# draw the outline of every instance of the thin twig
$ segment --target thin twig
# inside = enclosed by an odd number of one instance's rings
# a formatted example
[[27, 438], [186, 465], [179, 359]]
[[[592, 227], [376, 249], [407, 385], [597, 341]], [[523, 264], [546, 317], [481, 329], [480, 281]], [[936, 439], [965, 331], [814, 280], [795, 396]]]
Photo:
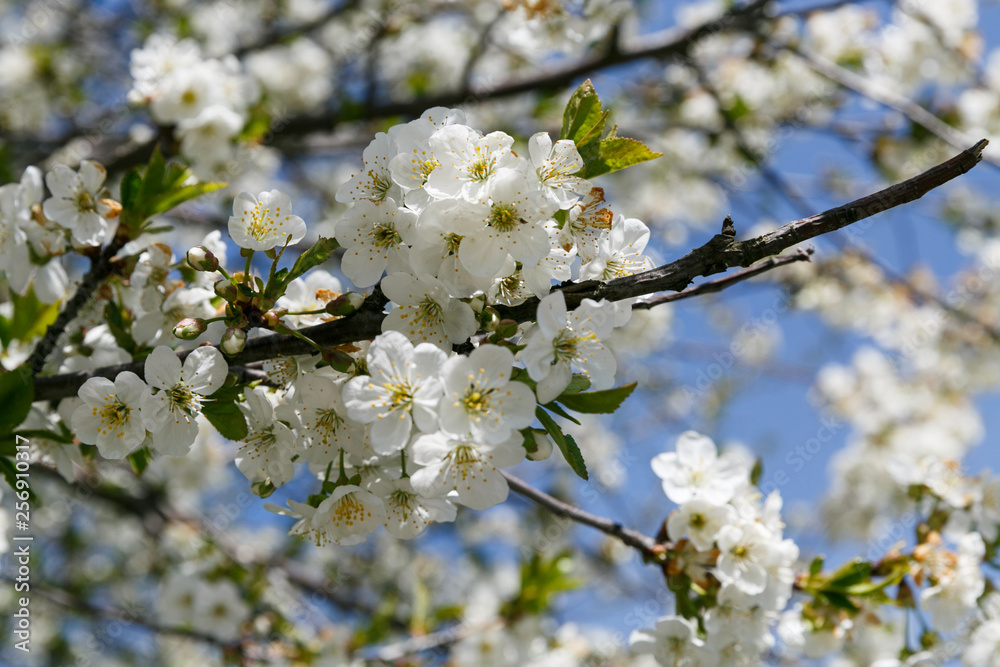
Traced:
[[578, 523], [592, 527], [616, 538], [626, 545], [634, 548], [641, 552], [643, 556], [658, 561], [665, 552], [665, 545], [660, 545], [652, 538], [612, 520], [592, 514], [555, 498], [506, 472], [501, 472], [512, 490], [542, 506], [559, 516], [568, 518]]
[[811, 247], [807, 249], [799, 249], [793, 254], [767, 258], [749, 268], [712, 281], [706, 282], [679, 292], [664, 294], [648, 299], [641, 300], [633, 304], [632, 309], [648, 309], [662, 304], [712, 293], [717, 293], [734, 285], [776, 268], [800, 261], [810, 261], [814, 251]]
[[[961, 148], [968, 145], [972, 140], [970, 136], [956, 129], [905, 96], [877, 84], [805, 48], [789, 46], [785, 48], [806, 62], [814, 71], [836, 83], [878, 103], [902, 114], [954, 148]], [[985, 155], [984, 160], [995, 167], [1000, 168], [1000, 159]]]

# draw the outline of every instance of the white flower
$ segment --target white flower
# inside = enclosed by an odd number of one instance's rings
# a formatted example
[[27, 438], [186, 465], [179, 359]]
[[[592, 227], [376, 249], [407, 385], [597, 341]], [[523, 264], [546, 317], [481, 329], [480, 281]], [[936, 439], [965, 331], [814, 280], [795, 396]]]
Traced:
[[613, 222], [610, 230], [601, 235], [598, 241], [598, 250], [596, 256], [581, 267], [580, 280], [594, 279], [605, 281], [632, 275], [655, 268], [653, 261], [642, 253], [649, 241], [650, 231], [646, 225], [637, 219], [626, 219], [620, 214]]
[[603, 188], [593, 187], [579, 202], [569, 209], [568, 219], [560, 231], [560, 236], [563, 248], [572, 248], [575, 244], [578, 254], [585, 263], [590, 262], [597, 256], [599, 241], [605, 231], [611, 229], [613, 218], [611, 210], [603, 207], [605, 202]]
[[367, 534], [372, 532], [387, 519], [382, 499], [370, 492], [353, 485], [346, 485], [336, 488], [332, 495], [320, 504], [313, 519], [314, 523], [325, 522], [329, 528], [331, 538], [339, 544], [348, 546], [364, 542]]
[[156, 606], [158, 618], [165, 626], [178, 627], [186, 627], [194, 624], [199, 594], [203, 589], [205, 582], [200, 576], [178, 574], [174, 573], [168, 576], [163, 582], [160, 594]]
[[589, 190], [589, 184], [585, 179], [574, 175], [584, 168], [584, 163], [574, 142], [570, 140], [560, 140], [553, 143], [547, 132], [538, 132], [529, 139], [529, 156], [536, 175], [541, 186], [547, 197], [562, 208], [566, 208]]
[[[280, 308], [284, 308], [291, 312], [303, 312], [321, 310], [331, 301], [342, 295], [343, 289], [340, 281], [328, 272], [318, 268], [313, 268], [304, 277], [296, 278], [287, 286], [285, 294], [278, 299], [276, 306]], [[322, 313], [311, 315], [287, 316], [300, 327], [319, 324], [332, 318], [332, 316]]]
[[236, 198], [233, 205], [233, 213], [228, 222], [228, 231], [234, 242], [242, 248], [258, 251], [265, 251], [279, 246], [295, 244], [305, 236], [306, 226], [302, 218], [291, 214], [292, 206], [289, 196], [277, 190], [259, 193], [256, 197], [248, 192], [241, 192]]
[[0, 187], [0, 266], [6, 274], [10, 287], [19, 294], [26, 292], [31, 277], [32, 267], [30, 260], [27, 235], [22, 227], [30, 221], [30, 210], [25, 204], [24, 190], [20, 184], [7, 184]]
[[107, 218], [113, 210], [102, 200], [102, 187], [107, 174], [103, 166], [95, 162], [83, 160], [78, 173], [64, 165], [57, 165], [47, 174], [45, 179], [52, 196], [43, 202], [43, 211], [46, 217], [65, 228], [70, 230], [75, 241], [84, 245], [100, 245], [111, 237], [111, 225]]
[[403, 270], [408, 264], [405, 258], [406, 246], [412, 241], [411, 236], [416, 214], [408, 209], [398, 207], [392, 198], [378, 202], [367, 200], [358, 201], [337, 224], [335, 238], [345, 250], [341, 266], [343, 273], [358, 287], [366, 287], [376, 284], [388, 266], [392, 270]]
[[181, 140], [181, 152], [203, 166], [210, 168], [228, 159], [232, 153], [232, 140], [244, 126], [244, 117], [221, 103], [204, 108], [196, 117], [181, 120], [177, 125], [177, 133]]
[[488, 190], [489, 204], [464, 204], [462, 214], [476, 225], [463, 232], [465, 235], [458, 248], [459, 259], [469, 272], [479, 277], [493, 277], [502, 269], [509, 256], [523, 263], [535, 264], [548, 254], [550, 247], [545, 222], [556, 209], [555, 205], [548, 201], [540, 191], [530, 187], [524, 173], [514, 169], [500, 169], [493, 178]]
[[158, 452], [172, 456], [182, 456], [188, 453], [198, 434], [199, 426], [196, 418], [201, 412], [203, 398], [212, 394], [223, 386], [228, 372], [228, 366], [218, 349], [211, 347], [199, 347], [190, 352], [182, 364], [178, 357], [169, 347], [159, 345], [145, 360], [145, 378], [152, 388], [160, 390], [156, 394], [148, 393], [143, 395], [142, 402], [143, 419], [145, 426], [152, 434], [152, 445]]
[[971, 511], [972, 517], [976, 522], [977, 528], [987, 542], [991, 543], [995, 540], [1000, 529], [1000, 475], [982, 479], [976, 502], [974, 503]]
[[969, 667], [1000, 667], [1000, 618], [996, 618], [979, 625], [972, 634], [968, 645], [962, 655], [962, 662]]
[[436, 131], [428, 140], [434, 161], [438, 163], [430, 172], [424, 188], [431, 196], [439, 198], [460, 197], [472, 202], [485, 200], [486, 190], [492, 178], [501, 168], [517, 166], [519, 160], [512, 151], [513, 138], [499, 131], [483, 136], [468, 126], [455, 124], [446, 126]]
[[393, 273], [386, 276], [381, 283], [382, 292], [395, 304], [393, 308], [382, 321], [382, 331], [397, 331], [403, 333], [413, 344], [430, 343], [447, 352], [451, 350], [452, 345], [464, 342], [475, 333], [478, 327], [474, 313], [469, 305], [451, 296], [443, 283], [430, 276], [415, 277], [407, 273]]
[[668, 529], [671, 539], [676, 541], [686, 534], [694, 545], [700, 551], [707, 551], [711, 549], [717, 535], [723, 526], [735, 523], [737, 516], [735, 509], [729, 505], [716, 505], [702, 498], [693, 498], [670, 515], [668, 519]]
[[669, 500], [681, 505], [695, 498], [702, 498], [715, 505], [721, 505], [732, 499], [737, 491], [748, 479], [747, 469], [738, 458], [728, 454], [718, 457], [715, 445], [710, 438], [689, 430], [679, 436], [676, 443], [676, 451], [660, 454], [653, 458], [651, 465], [655, 474], [663, 480], [663, 489]]
[[403, 448], [408, 441], [413, 423], [422, 431], [434, 431], [437, 427], [437, 409], [441, 393], [438, 375], [447, 355], [432, 344], [421, 344], [415, 347], [402, 333], [391, 331], [377, 336], [369, 348], [367, 363], [369, 375], [353, 378], [344, 386], [343, 397], [350, 418], [362, 423], [372, 423], [370, 438], [373, 447], [378, 454], [388, 454]]
[[979, 597], [984, 593], [985, 581], [981, 568], [985, 553], [985, 545], [981, 536], [975, 532], [964, 535], [960, 540], [957, 561], [947, 571], [941, 574], [937, 584], [921, 591], [921, 603], [924, 609], [931, 613], [935, 629], [946, 634], [955, 630], [968, 612], [975, 608]]
[[285, 424], [275, 419], [274, 409], [264, 388], [257, 386], [245, 394], [246, 403], [237, 404], [248, 420], [249, 427], [244, 446], [240, 448], [236, 458], [236, 467], [252, 482], [260, 482], [269, 481], [274, 487], [278, 487], [290, 480], [294, 472], [294, 467], [291, 459], [294, 454], [295, 436]]
[[573, 367], [588, 376], [594, 388], [599, 390], [609, 388], [613, 385], [617, 363], [613, 355], [600, 341], [611, 333], [614, 326], [614, 307], [607, 301], [595, 302], [587, 298], [573, 313], [567, 313], [565, 298], [560, 290], [545, 297], [539, 305], [537, 312], [537, 324], [527, 337], [526, 347], [521, 354], [530, 377], [538, 383], [536, 392], [541, 403], [551, 402], [569, 385]]
[[289, 529], [289, 534], [298, 535], [314, 543], [318, 547], [326, 546], [331, 540], [329, 533], [328, 517], [320, 514], [317, 521], [317, 514], [318, 508], [307, 504], [288, 499], [288, 509], [268, 502], [263, 505], [265, 509], [281, 516], [289, 516], [299, 520]]
[[440, 405], [439, 416], [442, 429], [452, 435], [459, 436], [470, 435], [473, 440], [488, 443], [500, 443], [510, 438], [513, 430], [527, 428], [535, 418], [535, 399], [530, 387], [520, 382], [510, 382], [514, 357], [507, 348], [485, 343], [467, 356], [458, 355], [446, 361], [440, 374], [445, 396]]
[[415, 472], [410, 478], [415, 491], [425, 497], [442, 497], [452, 492], [456, 494], [455, 501], [473, 509], [483, 510], [503, 502], [507, 497], [509, 489], [500, 469], [512, 466], [524, 459], [523, 436], [515, 431], [508, 440], [497, 444], [487, 444], [438, 432], [421, 436], [413, 443], [413, 458], [416, 463], [425, 467]]
[[[411, 249], [409, 258], [414, 271], [418, 274], [427, 274], [438, 278], [447, 288], [450, 294], [459, 298], [469, 297], [479, 291], [486, 291], [492, 280], [472, 274], [459, 259], [459, 249], [466, 234], [478, 229], [474, 217], [467, 214], [466, 204], [460, 200], [443, 199], [430, 202], [420, 214], [416, 224], [417, 236]], [[515, 265], [511, 259], [511, 270]]]
[[694, 621], [678, 616], [666, 616], [657, 620], [654, 631], [642, 630], [633, 631], [629, 638], [630, 646], [634, 652], [642, 654], [652, 654], [656, 661], [665, 667], [698, 667], [716, 664], [714, 652], [710, 650], [698, 636], [697, 627]]
[[346, 418], [347, 410], [342, 400], [340, 387], [329, 379], [315, 374], [307, 374], [296, 382], [296, 398], [302, 405], [288, 406], [279, 406], [279, 416], [284, 415], [286, 409], [297, 411], [297, 431], [303, 457], [311, 463], [323, 466], [335, 461], [341, 449], [351, 454], [362, 456], [364, 452], [364, 429], [357, 423]]
[[336, 194], [336, 200], [344, 204], [366, 199], [381, 201], [389, 198], [400, 202], [402, 193], [399, 186], [393, 182], [388, 163], [397, 153], [395, 145], [390, 136], [380, 131], [363, 152], [363, 170], [339, 187]]
[[445, 498], [426, 498], [414, 492], [410, 478], [405, 478], [391, 482], [392, 488], [386, 495], [384, 499], [386, 514], [384, 525], [388, 533], [400, 539], [410, 539], [421, 533], [433, 522], [450, 522], [455, 520], [457, 512], [455, 506]]
[[150, 389], [135, 373], [125, 371], [118, 374], [114, 382], [102, 377], [91, 377], [80, 387], [79, 396], [83, 403], [73, 412], [72, 425], [79, 439], [84, 443], [96, 445], [102, 457], [109, 459], [122, 459], [140, 446], [146, 437], [141, 411], [142, 396]]
[[725, 584], [732, 584], [748, 595], [756, 595], [764, 592], [768, 582], [768, 568], [775, 559], [774, 541], [770, 531], [756, 521], [744, 521], [737, 525], [727, 525], [721, 528], [716, 539], [720, 553], [715, 572], [717, 578]]
[[242, 593], [233, 582], [223, 579], [213, 582], [203, 581], [196, 594], [195, 614], [191, 626], [199, 631], [212, 636], [224, 642], [233, 642], [241, 636], [241, 628], [250, 616], [251, 611], [249, 605], [243, 600]]
[[392, 178], [403, 189], [406, 206], [413, 210], [422, 210], [430, 198], [423, 188], [430, 174], [440, 163], [433, 158], [428, 140], [437, 130], [448, 125], [465, 122], [464, 112], [460, 110], [435, 107], [425, 111], [420, 118], [404, 124], [391, 127], [388, 134], [395, 142], [398, 152], [390, 161], [389, 168]]

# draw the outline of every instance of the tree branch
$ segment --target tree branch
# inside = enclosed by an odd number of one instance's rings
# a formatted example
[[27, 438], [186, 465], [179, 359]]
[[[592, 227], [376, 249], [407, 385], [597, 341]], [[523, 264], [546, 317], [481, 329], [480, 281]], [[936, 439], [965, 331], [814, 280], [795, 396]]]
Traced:
[[[816, 72], [826, 78], [844, 87], [902, 114], [912, 121], [954, 148], [960, 149], [971, 141], [971, 137], [944, 122], [935, 115], [906, 97], [871, 81], [815, 53], [800, 47], [785, 47], [790, 51], [802, 59]], [[985, 160], [994, 167], [1000, 167], [1000, 160], [986, 155]]]
[[[774, 256], [799, 243], [844, 227], [884, 211], [918, 199], [931, 190], [969, 171], [982, 159], [982, 152], [988, 142], [984, 139], [958, 155], [910, 179], [849, 203], [809, 217], [790, 222], [759, 237], [736, 242], [734, 232], [717, 234], [704, 245], [673, 262], [646, 272], [602, 283], [598, 281], [564, 284], [556, 288], [564, 293], [568, 309], [575, 309], [585, 299], [618, 301], [664, 291], [681, 291], [697, 277], [720, 273], [732, 267], [747, 267], [764, 258]], [[380, 333], [386, 299], [377, 287], [357, 312], [341, 319], [302, 329], [301, 333], [324, 347], [371, 339]], [[124, 370], [143, 376], [144, 363], [138, 362], [97, 369], [35, 379], [35, 400], [53, 400], [73, 396], [87, 379], [97, 376], [112, 378]], [[230, 359], [230, 365], [238, 366], [270, 358], [316, 353], [312, 347], [298, 338], [284, 335], [258, 336], [248, 342], [243, 352]], [[534, 317], [540, 300], [534, 296], [518, 306], [496, 306], [501, 317], [525, 323]], [[177, 353], [182, 359], [190, 352]]]
[[597, 516], [561, 501], [506, 472], [501, 471], [511, 489], [558, 515], [601, 531], [640, 551], [644, 557], [657, 561], [665, 551], [666, 545], [658, 545], [654, 539], [633, 529], [627, 528], [612, 520]]
[[776, 268], [800, 261], [810, 261], [813, 253], [813, 248], [797, 250], [794, 254], [767, 258], [754, 266], [713, 281], [709, 281], [683, 291], [660, 295], [650, 299], [640, 300], [633, 305], [633, 309], [649, 309], [657, 305], [712, 293], [716, 293], [734, 285]]

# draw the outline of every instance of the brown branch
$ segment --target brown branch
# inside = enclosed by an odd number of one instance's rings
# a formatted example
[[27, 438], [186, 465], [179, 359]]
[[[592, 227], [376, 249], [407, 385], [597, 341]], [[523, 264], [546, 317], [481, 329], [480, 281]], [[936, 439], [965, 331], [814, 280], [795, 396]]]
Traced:
[[660, 295], [650, 299], [639, 301], [632, 305], [633, 309], [648, 309], [662, 304], [712, 293], [716, 293], [734, 285], [776, 268], [800, 261], [810, 261], [813, 253], [813, 248], [797, 250], [794, 254], [776, 257], [769, 257], [750, 268], [734, 273], [713, 281], [706, 282], [682, 291]]
[[37, 374], [41, 372], [48, 357], [54, 348], [60, 335], [88, 302], [99, 285], [111, 274], [113, 258], [125, 242], [117, 237], [92, 260], [90, 268], [78, 287], [72, 298], [68, 301], [32, 352], [27, 361], [33, 373]]
[[603, 532], [640, 551], [644, 557], [657, 561], [661, 559], [667, 545], [660, 545], [652, 538], [612, 520], [594, 515], [562, 501], [528, 484], [522, 480], [506, 472], [501, 472], [512, 490], [542, 506], [559, 516], [568, 518], [578, 523], [592, 527]]
[[[916, 200], [931, 190], [969, 171], [982, 159], [982, 152], [988, 142], [984, 139], [969, 149], [913, 178], [852, 202], [815, 215], [788, 223], [759, 237], [737, 242], [733, 232], [717, 234], [704, 245], [673, 262], [646, 272], [602, 283], [598, 281], [564, 284], [556, 288], [564, 293], [568, 308], [575, 309], [585, 299], [617, 301], [665, 291], [682, 291], [697, 277], [720, 273], [732, 267], [747, 267], [764, 258], [774, 256], [799, 243], [836, 230], [886, 210]], [[377, 287], [359, 311], [345, 318], [302, 329], [301, 333], [322, 346], [340, 345], [373, 338], [381, 332], [384, 305], [388, 302]], [[53, 400], [73, 396], [88, 378], [97, 376], [112, 378], [122, 371], [130, 371], [142, 376], [145, 364], [139, 362], [35, 379], [35, 400]], [[271, 358], [315, 353], [314, 349], [307, 343], [291, 335], [258, 336], [248, 342], [244, 351], [230, 360], [230, 365], [239, 366]], [[540, 300], [534, 296], [518, 306], [496, 308], [502, 317], [522, 322], [533, 320]], [[186, 351], [178, 354], [182, 358], [188, 355]]]

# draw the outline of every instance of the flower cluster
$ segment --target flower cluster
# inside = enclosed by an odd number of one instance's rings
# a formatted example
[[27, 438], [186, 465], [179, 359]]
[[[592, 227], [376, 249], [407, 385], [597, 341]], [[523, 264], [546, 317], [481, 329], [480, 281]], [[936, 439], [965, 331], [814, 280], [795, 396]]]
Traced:
[[134, 83], [128, 98], [134, 103], [148, 104], [153, 120], [163, 124], [175, 124], [182, 152], [191, 159], [196, 173], [210, 173], [232, 158], [234, 151], [233, 142], [248, 120], [250, 107], [259, 98], [260, 90], [256, 81], [242, 72], [242, 64], [233, 56], [219, 58], [204, 58], [196, 41], [189, 39], [180, 40], [161, 34], [152, 34], [143, 47], [132, 52], [130, 68]]
[[[691, 430], [678, 437], [675, 452], [660, 454], [652, 460], [653, 471], [662, 479], [666, 497], [679, 505], [666, 521], [667, 533], [674, 545], [668, 567], [668, 579], [677, 593], [679, 614], [659, 618], [653, 631], [633, 631], [630, 641], [634, 651], [651, 654], [661, 665], [702, 665], [757, 664], [760, 655], [775, 644], [771, 629], [791, 598], [799, 549], [792, 540], [783, 538], [780, 495], [775, 490], [765, 498], [750, 482], [747, 461], [736, 453], [724, 452], [720, 457], [712, 440]], [[691, 604], [691, 590], [712, 600], [712, 604]]]
[[114, 381], [101, 377], [92, 377], [85, 382], [79, 392], [80, 405], [72, 412], [71, 423], [82, 443], [96, 445], [102, 457], [109, 459], [122, 459], [146, 443], [160, 453], [173, 456], [185, 456], [197, 437], [199, 428], [197, 421], [204, 400], [221, 388], [226, 379], [228, 367], [220, 352], [214, 347], [201, 347], [189, 352], [183, 363], [169, 347], [159, 345], [145, 360], [145, 382], [130, 371], [121, 372]]
[[[603, 192], [578, 175], [585, 164], [572, 140], [553, 141], [546, 132], [530, 137], [527, 159], [513, 152], [514, 138], [500, 131], [484, 135], [465, 124], [462, 111], [435, 107], [418, 119], [378, 134], [364, 152], [364, 168], [336, 192], [338, 201], [354, 204], [336, 226], [336, 238], [345, 249], [342, 271], [359, 288], [375, 284], [385, 271], [413, 276], [395, 281], [428, 306], [411, 317], [428, 327], [463, 319], [457, 309], [447, 316], [449, 300], [484, 292], [490, 304], [518, 304], [533, 294], [541, 298], [549, 292], [553, 280], [569, 280], [576, 257], [581, 258], [581, 276], [605, 279], [630, 275], [653, 267], [652, 262], [643, 254], [650, 232], [641, 222], [614, 216], [603, 204]], [[465, 331], [456, 323], [452, 334], [459, 336]]]

